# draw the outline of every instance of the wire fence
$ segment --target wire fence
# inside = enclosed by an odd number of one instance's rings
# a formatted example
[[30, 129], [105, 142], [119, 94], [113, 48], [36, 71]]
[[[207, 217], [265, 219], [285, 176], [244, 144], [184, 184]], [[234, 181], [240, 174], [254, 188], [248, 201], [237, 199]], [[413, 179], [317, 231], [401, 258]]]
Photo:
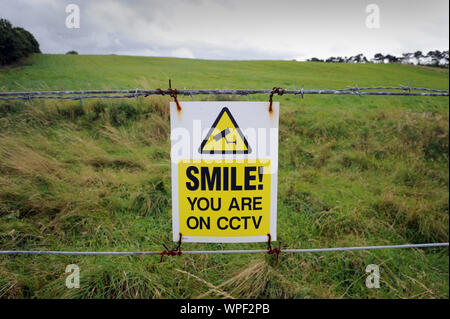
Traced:
[[[362, 96], [366, 95], [377, 96], [449, 96], [449, 91], [436, 89], [405, 86], [401, 85], [397, 87], [391, 86], [361, 87], [356, 86], [339, 89], [321, 89], [305, 90], [303, 85], [300, 89], [287, 90], [275, 87], [271, 90], [229, 89], [186, 89], [180, 90], [172, 89], [169, 83], [169, 89], [165, 90], [160, 89], [148, 90], [89, 90], [67, 91], [40, 91], [18, 92], [0, 92], [0, 100], [15, 100], [54, 99], [79, 100], [94, 98], [137, 98], [141, 96], [158, 95], [167, 95], [176, 98], [176, 95], [190, 96], [197, 95], [243, 95], [266, 94], [276, 94], [280, 95], [289, 94], [296, 96], [315, 95], [357, 95]], [[278, 254], [282, 253], [305, 253], [368, 250], [393, 249], [416, 248], [449, 247], [449, 242], [417, 244], [370, 246], [323, 248], [289, 249], [271, 249], [269, 241], [269, 249], [243, 250], [192, 250], [183, 251], [179, 250], [149, 251], [58, 251], [22, 250], [0, 250], [0, 255], [24, 255], [28, 254], [37, 255], [160, 255], [203, 254], [239, 254], [262, 253], [274, 253]]]
[[[324, 248], [289, 249], [287, 248], [280, 249], [279, 253], [306, 253], [329, 252], [354, 251], [361, 250], [371, 250], [394, 249], [419, 248], [448, 247], [450, 243], [447, 242], [443, 243], [432, 243], [416, 244], [394, 245], [368, 246], [346, 247]], [[50, 251], [16, 250], [5, 250], [0, 251], [0, 255], [23, 255], [27, 254], [40, 255], [169, 255], [162, 251]], [[188, 254], [192, 255], [195, 254], [240, 254], [263, 253], [267, 253], [268, 249], [257, 249], [255, 250], [190, 250], [184, 251], [180, 250], [180, 253], [175, 255]]]
[[[356, 86], [342, 89], [318, 89], [306, 90], [303, 88], [290, 90], [281, 89], [280, 91], [268, 90], [232, 89], [188, 89], [178, 90], [170, 88], [166, 90], [159, 89], [149, 90], [90, 90], [68, 91], [41, 91], [19, 92], [0, 92], [0, 100], [22, 100], [45, 99], [57, 99], [80, 100], [92, 98], [137, 98], [141, 96], [158, 95], [169, 95], [174, 94], [186, 96], [201, 95], [241, 95], [270, 94], [277, 93], [280, 95], [289, 94], [303, 97], [306, 95], [357, 95], [362, 96], [366, 95], [383, 96], [449, 96], [449, 91], [427, 88], [404, 86], [392, 87], [394, 86], [360, 87]], [[372, 91], [374, 90], [390, 90], [388, 91]]]

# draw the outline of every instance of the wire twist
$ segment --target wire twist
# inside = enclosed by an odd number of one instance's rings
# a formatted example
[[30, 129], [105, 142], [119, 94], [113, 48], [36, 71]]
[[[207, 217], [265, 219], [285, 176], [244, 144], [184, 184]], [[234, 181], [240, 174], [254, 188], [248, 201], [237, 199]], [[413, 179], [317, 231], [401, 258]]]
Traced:
[[271, 233], [267, 234], [268, 238], [268, 243], [267, 241], [268, 247], [267, 254], [276, 254], [276, 265], [278, 264], [279, 260], [279, 256], [281, 252], [281, 242], [279, 242], [279, 246], [275, 248], [272, 248], [271, 241]]
[[157, 253], [161, 256], [160, 260], [160, 264], [163, 260], [164, 256], [177, 256], [182, 255], [181, 247], [182, 241], [182, 235], [183, 234], [179, 233], [179, 238], [177, 247], [169, 250], [167, 246], [164, 243], [162, 244], [165, 249], [164, 251], [159, 252]]
[[273, 100], [273, 96], [276, 92], [279, 96], [282, 96], [285, 92], [285, 90], [283, 88], [279, 87], [273, 87], [273, 88], [270, 94], [269, 99], [269, 112], [271, 113], [273, 110], [272, 106]]

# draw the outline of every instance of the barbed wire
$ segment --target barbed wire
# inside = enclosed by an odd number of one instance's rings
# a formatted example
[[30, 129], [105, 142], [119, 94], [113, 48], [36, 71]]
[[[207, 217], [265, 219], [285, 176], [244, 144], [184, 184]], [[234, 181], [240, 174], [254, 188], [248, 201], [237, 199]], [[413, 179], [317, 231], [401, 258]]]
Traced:
[[[368, 246], [345, 247], [325, 248], [316, 248], [294, 249], [283, 248], [279, 253], [306, 253], [329, 252], [351, 251], [362, 250], [400, 249], [411, 248], [449, 247], [449, 242], [445, 242], [443, 243], [430, 243], [416, 244], [394, 245]], [[80, 251], [46, 251], [24, 250], [0, 250], [0, 255], [23, 255], [27, 254], [40, 255], [161, 255], [162, 252], [158, 251]], [[262, 253], [267, 253], [267, 249], [257, 249], [255, 250], [194, 250], [180, 251], [180, 255], [183, 254], [239, 254]]]
[[[169, 95], [174, 92], [172, 89], [162, 90], [163, 89], [147, 90], [142, 90], [137, 89], [133, 90], [90, 90], [68, 91], [41, 91], [19, 92], [0, 92], [0, 100], [21, 100], [44, 99], [59, 99], [80, 100], [92, 98], [138, 98], [139, 96], [158, 95]], [[356, 86], [340, 89], [321, 89], [305, 90], [303, 86], [300, 90], [283, 90], [283, 94], [292, 94], [295, 96], [299, 95], [303, 98], [306, 95], [365, 95], [418, 96], [449, 96], [449, 90], [443, 90], [405, 86], [395, 87], [391, 86], [361, 87]], [[184, 89], [182, 90], [176, 90], [176, 94], [185, 96], [202, 95], [238, 95], [271, 94], [273, 90], [228, 89]], [[370, 90], [399, 90], [402, 92], [382, 91], [384, 92]], [[411, 92], [413, 91], [425, 91], [423, 92]]]

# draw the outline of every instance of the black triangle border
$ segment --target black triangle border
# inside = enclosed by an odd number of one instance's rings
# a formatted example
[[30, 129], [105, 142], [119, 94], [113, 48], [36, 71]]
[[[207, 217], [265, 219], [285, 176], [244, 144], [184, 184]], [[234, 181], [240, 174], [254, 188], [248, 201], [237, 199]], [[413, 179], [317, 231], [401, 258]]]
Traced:
[[[227, 107], [224, 107], [219, 114], [214, 122], [205, 138], [202, 142], [198, 150], [200, 154], [248, 154], [252, 152], [252, 150], [248, 143], [247, 139], [242, 133], [242, 132], [230, 111]], [[204, 151], [203, 149], [210, 137], [216, 126], [222, 117], [224, 112], [226, 112], [234, 126], [243, 140], [247, 150], [224, 150], [218, 151], [214, 150], [208, 151]]]

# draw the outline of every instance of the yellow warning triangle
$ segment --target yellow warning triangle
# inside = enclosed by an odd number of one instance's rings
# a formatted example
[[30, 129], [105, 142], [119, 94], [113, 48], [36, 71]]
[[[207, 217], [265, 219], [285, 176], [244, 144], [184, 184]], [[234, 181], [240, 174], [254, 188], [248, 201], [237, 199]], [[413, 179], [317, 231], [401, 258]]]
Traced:
[[231, 113], [228, 108], [224, 107], [219, 114], [202, 143], [198, 151], [203, 154], [247, 154], [251, 152], [251, 149], [245, 137], [242, 133]]

